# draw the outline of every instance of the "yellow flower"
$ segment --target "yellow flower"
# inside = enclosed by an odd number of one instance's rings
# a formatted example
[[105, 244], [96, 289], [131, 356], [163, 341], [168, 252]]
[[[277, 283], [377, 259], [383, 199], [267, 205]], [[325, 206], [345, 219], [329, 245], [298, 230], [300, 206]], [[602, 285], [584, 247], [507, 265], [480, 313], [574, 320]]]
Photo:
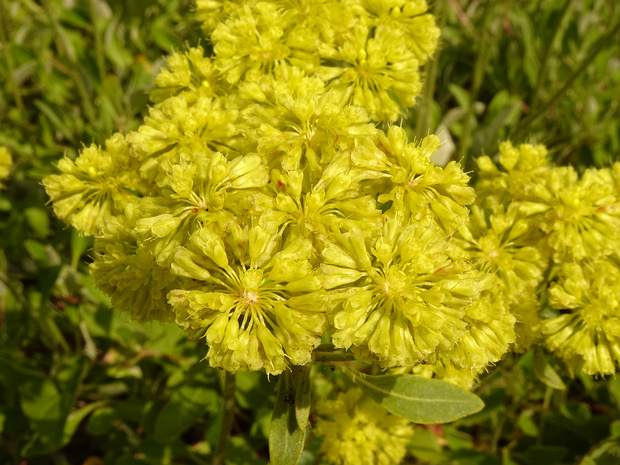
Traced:
[[132, 193], [132, 189], [141, 184], [136, 172], [135, 162], [129, 154], [129, 147], [123, 136], [117, 133], [106, 141], [106, 150], [96, 145], [82, 149], [78, 158], [74, 161], [67, 157], [62, 158], [57, 165], [62, 174], [45, 176], [43, 184], [52, 203], [56, 215], [86, 235], [97, 236], [104, 234], [106, 228], [114, 217], [122, 217], [124, 209], [136, 201], [137, 197]]
[[406, 32], [405, 37], [409, 48], [414, 52], [421, 65], [425, 63], [435, 51], [440, 34], [440, 29], [436, 26], [434, 16], [428, 13], [428, 3], [424, 0], [358, 0], [366, 10], [372, 25], [387, 24], [393, 27], [402, 27]]
[[593, 170], [586, 171], [580, 180], [573, 167], [553, 167], [547, 171], [543, 182], [534, 189], [536, 197], [529, 201], [521, 203], [521, 209], [539, 221], [539, 226], [545, 234], [545, 244], [552, 250], [554, 261], [559, 262], [603, 257], [620, 248], [620, 210], [616, 208], [618, 198], [611, 183], [603, 174]]
[[467, 390], [471, 389], [476, 381], [478, 376], [484, 369], [474, 370], [474, 369], [458, 367], [454, 365], [447, 355], [439, 353], [434, 362], [426, 362], [418, 364], [416, 366], [393, 370], [402, 374], [409, 373], [431, 379], [437, 379], [451, 383]]
[[112, 306], [116, 309], [130, 313], [133, 319], [141, 322], [155, 320], [166, 322], [172, 321], [174, 314], [167, 302], [166, 295], [178, 281], [177, 277], [169, 273], [167, 269], [159, 267], [148, 249], [138, 248], [125, 243], [98, 239], [95, 243], [95, 260], [90, 266], [90, 270], [99, 288], [111, 297]]
[[12, 158], [10, 153], [6, 147], [0, 146], [0, 189], [4, 187], [1, 181], [8, 178], [12, 164]]
[[476, 187], [476, 191], [479, 197], [484, 200], [483, 206], [492, 207], [514, 200], [525, 200], [530, 198], [533, 189], [544, 181], [547, 170], [547, 149], [542, 145], [521, 144], [518, 148], [514, 147], [510, 141], [505, 141], [500, 144], [499, 148], [500, 152], [499, 163], [506, 171], [500, 171], [489, 156], [478, 157], [477, 161], [479, 172], [479, 179]]
[[471, 261], [483, 271], [494, 273], [500, 278], [505, 296], [512, 302], [520, 301], [527, 292], [532, 290], [543, 280], [543, 272], [547, 266], [547, 261], [537, 246], [542, 239], [541, 235], [536, 233], [534, 223], [519, 213], [519, 203], [510, 203], [506, 211], [503, 206], [498, 206], [491, 211], [485, 210], [476, 205], [472, 206], [469, 224], [461, 226], [454, 238], [453, 244], [465, 252], [463, 257]]
[[550, 305], [559, 311], [557, 317], [542, 320], [542, 331], [545, 336], [545, 344], [566, 362], [569, 369], [576, 371], [582, 370], [588, 375], [608, 375], [616, 373], [620, 358], [620, 289], [618, 285], [620, 281], [620, 269], [617, 263], [606, 260], [590, 260], [582, 264], [566, 263], [561, 267], [557, 281], [551, 284], [548, 291]]
[[135, 207], [127, 212], [135, 224], [136, 235], [149, 246], [157, 261], [162, 266], [168, 266], [177, 247], [185, 244], [194, 231], [207, 225], [214, 226], [216, 223], [232, 219], [236, 214], [241, 221], [260, 213], [273, 205], [272, 199], [257, 190], [267, 185], [270, 178], [261, 156], [250, 154], [229, 161], [219, 152], [208, 155], [201, 152], [189, 155], [178, 164], [171, 165], [168, 169], [158, 174], [166, 174], [164, 185], [168, 186], [160, 191], [158, 195], [144, 197], [138, 201]]
[[187, 52], [183, 53], [176, 52], [167, 58], [167, 68], [163, 68], [155, 78], [156, 88], [151, 91], [150, 95], [152, 102], [159, 103], [170, 97], [188, 93], [187, 99], [196, 98], [212, 98], [223, 93], [222, 85], [218, 80], [218, 74], [215, 69], [210, 58], [205, 56], [203, 47], [199, 46], [190, 48]]
[[206, 36], [209, 37], [218, 25], [221, 22], [240, 6], [249, 5], [254, 5], [257, 0], [230, 1], [232, 0], [196, 0], [196, 19], [202, 23], [202, 28]]
[[317, 247], [328, 241], [331, 234], [347, 231], [355, 227], [362, 229], [368, 238], [381, 226], [381, 211], [377, 208], [375, 197], [363, 193], [356, 179], [349, 174], [350, 163], [349, 154], [342, 152], [325, 168], [320, 179], [314, 183], [311, 189], [303, 189], [303, 184], [308, 182], [302, 170], [288, 171], [272, 170], [273, 187], [276, 191], [276, 210], [284, 213], [290, 222], [290, 226], [287, 232], [290, 237], [304, 237], [313, 241]]
[[[166, 167], [171, 163], [178, 163], [184, 153], [183, 148], [192, 153], [201, 152], [209, 153], [219, 151], [226, 153], [230, 152], [230, 139], [235, 135], [236, 129], [234, 124], [238, 115], [237, 111], [225, 109], [221, 100], [204, 97], [196, 98], [190, 94], [183, 94], [178, 96], [170, 97], [155, 107], [151, 108], [145, 122], [137, 131], [131, 132], [127, 135], [127, 141], [136, 151], [135, 156], [142, 160], [152, 157], [157, 158], [158, 166]], [[149, 165], [142, 169], [146, 171]]]
[[341, 66], [328, 65], [321, 68], [318, 74], [327, 84], [328, 88], [336, 90], [350, 96], [353, 103], [366, 109], [372, 120], [394, 122], [403, 116], [405, 109], [414, 105], [416, 97], [422, 89], [419, 68], [420, 62], [408, 45], [404, 31], [386, 24], [373, 27], [363, 24], [355, 24], [348, 35], [342, 37], [340, 42], [321, 45], [320, 54], [323, 62], [335, 63], [342, 62]]
[[244, 78], [249, 81], [253, 81], [263, 74], [268, 73], [276, 63], [287, 59], [290, 54], [290, 49], [286, 44], [285, 30], [290, 24], [284, 12], [273, 3], [264, 1], [251, 5], [246, 3], [231, 11], [230, 16], [218, 24], [211, 36], [214, 47], [215, 58], [214, 62], [216, 67], [222, 74], [227, 82], [233, 85]]
[[321, 266], [321, 278], [326, 289], [332, 289], [332, 306], [329, 318], [333, 325], [332, 339], [335, 346], [352, 350], [361, 359], [378, 361], [383, 367], [411, 365], [431, 358], [438, 349], [450, 350], [463, 336], [468, 324], [463, 319], [467, 309], [479, 298], [481, 289], [479, 275], [460, 264], [452, 262], [446, 254], [445, 234], [429, 219], [411, 224], [403, 223], [402, 218], [387, 218], [379, 238], [369, 247], [361, 231], [355, 228], [347, 233], [333, 236], [337, 241], [325, 247], [322, 252], [324, 262]]
[[269, 158], [269, 164], [278, 166], [287, 171], [297, 170], [307, 165], [312, 183], [321, 177], [322, 171], [341, 145], [352, 145], [354, 136], [374, 135], [376, 131], [374, 125], [370, 124], [367, 113], [362, 108], [346, 104], [346, 99], [335, 92], [328, 92], [320, 79], [308, 76], [299, 68], [283, 64], [275, 67], [272, 74], [263, 76], [255, 82], [247, 82], [240, 86], [239, 93], [248, 103], [243, 115], [247, 121], [248, 129], [247, 134], [256, 139], [259, 151]]
[[407, 420], [391, 414], [378, 404], [364, 395], [363, 391], [358, 388], [353, 388], [339, 394], [336, 400], [326, 401], [319, 407], [319, 416], [313, 431], [318, 436], [323, 438], [320, 451], [328, 462], [335, 465], [394, 465], [400, 463], [406, 454], [406, 447], [415, 430]]
[[513, 301], [510, 306], [510, 310], [515, 316], [517, 321], [515, 325], [516, 341], [514, 348], [515, 352], [524, 353], [534, 344], [539, 343], [542, 338], [541, 321], [538, 313], [540, 305], [539, 297], [534, 290], [530, 290], [522, 295], [520, 299]]
[[377, 179], [373, 182], [367, 183], [369, 192], [388, 192], [378, 196], [379, 202], [385, 203], [392, 202], [395, 209], [402, 209], [415, 220], [419, 221], [428, 216], [433, 217], [447, 234], [452, 234], [457, 227], [467, 222], [470, 210], [465, 206], [474, 202], [475, 192], [468, 184], [469, 179], [457, 162], [451, 162], [444, 168], [434, 165], [430, 160], [430, 156], [440, 148], [439, 138], [434, 135], [428, 136], [418, 143], [408, 143], [405, 131], [397, 126], [391, 126], [386, 134], [380, 131], [374, 144], [370, 144], [368, 139], [359, 142], [352, 154], [353, 165], [368, 179]]
[[304, 365], [310, 362], [312, 350], [318, 345], [326, 328], [325, 295], [309, 260], [313, 248], [308, 240], [298, 239], [280, 250], [280, 227], [255, 225], [230, 245], [209, 229], [203, 228], [192, 236], [189, 246], [177, 249], [172, 271], [178, 275], [198, 281], [188, 289], [174, 289], [167, 296], [174, 310], [177, 323], [192, 336], [205, 338], [209, 350], [206, 357], [211, 365], [232, 372], [243, 370], [265, 370], [267, 374], [279, 374], [290, 365]]

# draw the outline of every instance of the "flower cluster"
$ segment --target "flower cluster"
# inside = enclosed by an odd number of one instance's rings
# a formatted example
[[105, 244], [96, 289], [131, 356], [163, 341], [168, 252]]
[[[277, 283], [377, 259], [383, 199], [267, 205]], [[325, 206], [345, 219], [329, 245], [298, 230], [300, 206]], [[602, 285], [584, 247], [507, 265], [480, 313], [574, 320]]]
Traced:
[[[539, 238], [530, 227], [535, 218], [503, 205], [510, 197], [526, 198], [528, 182], [545, 178], [544, 152], [503, 147], [504, 174], [488, 161], [479, 186], [486, 195], [470, 213], [476, 195], [457, 161], [440, 168], [429, 160], [440, 145], [437, 135], [410, 142], [404, 129], [393, 125], [383, 132], [376, 123], [394, 123], [413, 103], [419, 89], [419, 68], [435, 50], [438, 31], [424, 1], [309, 0], [247, 2], [197, 2], [197, 12], [214, 47], [211, 57], [200, 47], [173, 54], [157, 78], [149, 113], [140, 129], [83, 149], [76, 160], [65, 158], [58, 164], [61, 174], [45, 177], [44, 184], [58, 216], [84, 233], [96, 237], [92, 272], [99, 287], [111, 296], [113, 305], [140, 320], [174, 321], [189, 334], [206, 341], [210, 365], [232, 371], [257, 369], [276, 375], [291, 366], [310, 363], [314, 349], [327, 339], [337, 348], [351, 350], [360, 361], [375, 362], [385, 368], [403, 367], [470, 384], [474, 375], [499, 360], [515, 341], [523, 348], [531, 342], [519, 329], [537, 317], [523, 304], [542, 280], [546, 254], [527, 245]], [[550, 217], [528, 197], [529, 206], [552, 227]], [[541, 226], [551, 246], [554, 236]]]
[[[494, 269], [500, 278], [511, 309], [517, 319], [518, 345], [522, 348], [539, 341], [564, 360], [568, 369], [594, 375], [614, 374], [620, 362], [620, 336], [618, 322], [620, 315], [620, 302], [617, 285], [620, 274], [620, 163], [601, 169], [588, 168], [581, 176], [572, 166], [552, 167], [547, 164], [545, 147], [524, 144], [517, 148], [505, 141], [500, 147], [499, 167], [488, 157], [479, 158], [480, 179], [476, 189], [479, 195], [472, 210], [473, 216], [468, 228], [461, 228], [457, 242], [470, 250], [487, 269]], [[548, 302], [548, 307], [540, 309], [540, 302]]]
[[[429, 58], [436, 46], [437, 30], [424, 2], [306, 0], [299, 2], [197, 2], [198, 14], [212, 39], [214, 54], [208, 58], [200, 47], [173, 54], [157, 78], [149, 114], [138, 130], [83, 149], [76, 160], [62, 159], [58, 166], [62, 174], [49, 176], [43, 181], [58, 216], [86, 234], [96, 236], [92, 272], [99, 287], [111, 296], [113, 305], [140, 320], [174, 321], [190, 335], [206, 340], [210, 365], [231, 371], [260, 370], [276, 375], [291, 366], [309, 364], [314, 350], [325, 337], [337, 348], [352, 350], [358, 359], [388, 367], [446, 367], [466, 379], [501, 357], [515, 340], [514, 319], [493, 268], [473, 249], [452, 239], [469, 223], [469, 208], [476, 196], [458, 162], [440, 168], [429, 160], [440, 145], [437, 135], [410, 142], [404, 129], [393, 125], [384, 133], [375, 123], [395, 121], [412, 104], [419, 89], [419, 66]], [[537, 279], [535, 257], [524, 265], [515, 261], [513, 273], [531, 285]], [[506, 228], [496, 233], [509, 242], [516, 236]]]
[[364, 395], [363, 391], [358, 388], [354, 388], [339, 394], [335, 400], [323, 402], [319, 409], [319, 414], [314, 431], [318, 435], [324, 437], [320, 452], [330, 463], [338, 465], [389, 465], [401, 462], [406, 453], [406, 447], [414, 432], [413, 428], [408, 421], [389, 413], [378, 404]]

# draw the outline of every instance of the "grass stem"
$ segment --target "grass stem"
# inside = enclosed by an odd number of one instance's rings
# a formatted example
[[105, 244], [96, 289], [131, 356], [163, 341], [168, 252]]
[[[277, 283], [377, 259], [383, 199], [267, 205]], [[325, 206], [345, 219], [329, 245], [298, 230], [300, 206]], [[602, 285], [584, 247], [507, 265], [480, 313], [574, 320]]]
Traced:
[[[430, 108], [433, 100], [436, 82], [440, 51], [440, 47], [438, 47], [433, 56], [426, 65], [426, 78], [420, 99], [419, 108], [416, 121], [415, 132], [416, 138], [421, 139], [427, 135], [433, 128], [431, 127]], [[436, 0], [436, 2], [433, 14], [438, 20], [438, 26], [440, 30], [444, 30], [447, 20], [446, 0]]]
[[476, 121], [475, 106], [483, 81], [488, 60], [490, 39], [489, 38], [492, 6], [494, 2], [487, 1], [483, 3], [483, 8], [482, 31], [480, 39], [480, 46], [474, 66], [470, 96], [469, 107], [465, 118], [463, 130], [459, 143], [458, 155], [461, 157], [461, 164], [467, 172], [471, 170], [471, 158], [469, 153], [473, 139], [472, 134]]
[[224, 375], [223, 391], [222, 395], [223, 399], [223, 414], [221, 427], [218, 441], [213, 458], [212, 465], [224, 465], [226, 457], [226, 451], [229, 440], [231, 430], [234, 417], [235, 397], [236, 385], [235, 374], [226, 371]]
[[580, 65], [566, 81], [563, 86], [558, 89], [547, 101], [533, 109], [528, 116], [521, 121], [515, 130], [511, 138], [518, 141], [526, 133], [530, 126], [545, 114], [549, 108], [555, 104], [562, 97], [563, 97], [573, 84], [583, 73], [599, 54], [610, 45], [615, 44], [616, 36], [620, 30], [620, 21], [608, 33], [603, 36]]

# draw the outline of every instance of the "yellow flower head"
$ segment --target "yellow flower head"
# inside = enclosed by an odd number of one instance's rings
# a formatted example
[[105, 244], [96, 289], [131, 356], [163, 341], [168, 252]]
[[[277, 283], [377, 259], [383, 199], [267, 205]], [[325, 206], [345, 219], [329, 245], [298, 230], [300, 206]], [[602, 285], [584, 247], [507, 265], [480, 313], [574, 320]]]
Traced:
[[542, 331], [545, 336], [545, 344], [566, 362], [569, 369], [577, 371], [582, 370], [589, 375], [607, 375], [616, 373], [620, 360], [620, 286], [620, 269], [617, 263], [606, 260], [590, 260], [582, 263], [566, 263], [561, 268], [557, 282], [552, 283], [548, 291], [550, 305], [559, 311], [557, 317], [542, 320]]
[[340, 43], [324, 44], [320, 50], [321, 58], [326, 61], [344, 64], [340, 66], [325, 66], [319, 71], [319, 75], [331, 88], [351, 96], [352, 103], [366, 109], [372, 120], [393, 122], [402, 117], [404, 109], [412, 107], [422, 87], [420, 79], [419, 62], [412, 50], [408, 47], [405, 33], [402, 29], [383, 24], [373, 27], [362, 24], [356, 24]]
[[477, 195], [484, 200], [483, 206], [493, 207], [514, 200], [528, 200], [532, 194], [532, 189], [544, 181], [547, 170], [547, 149], [542, 145], [523, 144], [515, 148], [509, 140], [500, 144], [499, 148], [500, 152], [499, 163], [504, 170], [499, 169], [489, 156], [483, 156], [477, 159], [479, 171], [479, 178], [476, 188]]
[[289, 171], [307, 167], [314, 183], [321, 175], [323, 170], [337, 151], [337, 147], [352, 144], [355, 136], [374, 135], [376, 131], [374, 125], [370, 124], [366, 111], [362, 108], [346, 103], [346, 98], [336, 92], [328, 92], [320, 79], [308, 76], [298, 67], [282, 64], [275, 67], [273, 73], [262, 77], [255, 82], [247, 82], [240, 86], [239, 95], [247, 101], [247, 107], [243, 114], [248, 126], [248, 133], [257, 140], [258, 150], [268, 158], [270, 165]]
[[424, 362], [411, 367], [400, 369], [394, 369], [400, 372], [413, 374], [418, 376], [422, 376], [431, 379], [438, 379], [455, 385], [467, 390], [471, 389], [476, 381], [478, 376], [484, 369], [475, 370], [470, 368], [464, 368], [455, 366], [446, 354], [439, 353], [434, 362]]
[[587, 170], [581, 179], [573, 168], [569, 166], [549, 168], [543, 182], [536, 187], [530, 201], [521, 203], [521, 209], [539, 221], [539, 226], [545, 234], [545, 243], [550, 249], [556, 262], [602, 257], [608, 255], [620, 247], [620, 211], [616, 206], [619, 200], [612, 184], [604, 174], [595, 170]]
[[480, 275], [461, 264], [452, 262], [446, 254], [445, 234], [429, 219], [411, 224], [403, 223], [402, 218], [386, 218], [382, 232], [373, 244], [368, 244], [360, 230], [355, 229], [336, 237], [338, 241], [325, 247], [322, 252], [324, 263], [321, 267], [321, 278], [326, 289], [332, 289], [333, 306], [330, 312], [330, 320], [333, 325], [333, 342], [336, 347], [350, 348], [360, 359], [375, 360], [386, 366], [412, 365], [432, 357], [438, 349], [450, 350], [463, 336], [468, 324], [463, 319], [467, 310], [481, 295]]
[[377, 193], [388, 192], [377, 196], [380, 203], [392, 202], [394, 209], [402, 210], [414, 220], [419, 221], [428, 216], [432, 217], [447, 234], [452, 234], [457, 227], [467, 222], [469, 211], [466, 205], [473, 203], [476, 194], [468, 184], [469, 179], [457, 162], [451, 162], [444, 168], [434, 165], [430, 160], [431, 155], [440, 148], [439, 138], [434, 135], [428, 136], [418, 143], [408, 143], [407, 136], [402, 128], [392, 125], [387, 133], [379, 132], [377, 140], [371, 145], [367, 139], [351, 154], [354, 166], [368, 178], [377, 181], [368, 183], [370, 192]]
[[234, 84], [244, 78], [249, 81], [253, 81], [263, 74], [268, 73], [276, 63], [287, 59], [291, 53], [290, 49], [286, 44], [285, 30], [290, 26], [289, 21], [284, 12], [276, 7], [276, 3], [263, 1], [251, 5], [246, 3], [231, 12], [230, 16], [216, 27], [211, 36], [214, 46], [215, 58], [214, 62], [216, 67], [223, 75], [227, 82]]
[[130, 313], [133, 319], [142, 322], [154, 320], [168, 322], [173, 320], [174, 315], [166, 299], [167, 294], [173, 287], [173, 283], [178, 283], [178, 278], [156, 264], [153, 256], [148, 249], [140, 248], [116, 241], [99, 240], [95, 241], [95, 260], [90, 266], [91, 272], [97, 283], [98, 287], [111, 297], [112, 306], [116, 309]]
[[270, 178], [261, 156], [250, 154], [228, 161], [220, 152], [211, 154], [199, 153], [189, 154], [177, 164], [172, 165], [166, 170], [158, 173], [166, 176], [165, 183], [166, 187], [161, 189], [158, 195], [146, 196], [138, 201], [135, 208], [128, 210], [129, 217], [135, 221], [135, 234], [143, 241], [147, 242], [160, 266], [168, 266], [177, 247], [185, 244], [195, 230], [206, 225], [211, 225], [238, 215], [242, 220], [261, 212], [274, 204], [268, 196], [260, 193], [258, 189], [267, 185]]
[[468, 325], [462, 337], [446, 352], [446, 356], [455, 366], [478, 371], [483, 369], [488, 365], [500, 360], [516, 340], [515, 329], [516, 318], [509, 310], [500, 286], [500, 281], [493, 274], [486, 274], [479, 277], [480, 284], [483, 289], [480, 298], [467, 308], [463, 320]]
[[199, 46], [191, 48], [185, 53], [175, 52], [167, 58], [167, 68], [163, 68], [155, 78], [156, 87], [150, 93], [151, 100], [156, 103], [160, 103], [170, 97], [183, 94], [187, 94], [188, 99], [201, 97], [212, 98], [223, 93], [222, 85], [218, 80], [218, 75], [210, 58], [205, 56], [203, 47]]
[[191, 290], [174, 289], [167, 296], [174, 310], [177, 323], [193, 337], [204, 337], [209, 349], [206, 357], [211, 365], [232, 372], [243, 370], [264, 370], [269, 374], [279, 374], [290, 365], [304, 365], [311, 361], [311, 352], [317, 346], [326, 327], [325, 296], [310, 260], [312, 248], [308, 240], [298, 239], [281, 249], [280, 230], [272, 223], [265, 222], [265, 226], [255, 225], [247, 231], [239, 231], [233, 244], [225, 242], [209, 228], [202, 228], [193, 235], [188, 246], [177, 249], [172, 269], [177, 275], [196, 280]]
[[184, 94], [168, 98], [160, 104], [150, 109], [149, 114], [145, 119], [145, 123], [136, 131], [127, 134], [127, 140], [136, 151], [136, 156], [142, 160], [152, 157], [158, 158], [158, 165], [165, 167], [171, 163], [177, 163], [184, 153], [181, 149], [186, 149], [190, 152], [210, 152], [221, 151], [225, 153], [230, 152], [229, 140], [235, 135], [236, 129], [234, 124], [238, 115], [236, 111], [223, 108], [222, 100], [204, 97], [196, 98], [190, 94]]
[[62, 158], [58, 163], [58, 167], [62, 174], [46, 176], [43, 180], [43, 184], [52, 202], [56, 215], [87, 235], [96, 236], [102, 235], [111, 219], [123, 215], [123, 210], [138, 199], [130, 190], [141, 183], [136, 173], [135, 162], [129, 154], [129, 147], [123, 136], [117, 133], [106, 141], [106, 150], [96, 145], [82, 149], [78, 158], [74, 161], [67, 157]]
[[406, 453], [406, 447], [414, 432], [412, 425], [406, 420], [388, 412], [378, 404], [364, 395], [363, 391], [358, 388], [352, 388], [346, 392], [340, 393], [335, 400], [324, 402], [319, 409], [319, 416], [313, 431], [317, 435], [322, 437], [321, 453], [330, 464], [339, 465], [395, 465], [401, 462]]
[[469, 224], [461, 226], [454, 238], [454, 244], [466, 253], [464, 258], [470, 260], [485, 272], [497, 273], [506, 298], [511, 302], [521, 301], [525, 292], [530, 291], [542, 281], [547, 262], [537, 246], [542, 237], [536, 231], [533, 223], [520, 213], [518, 203], [511, 203], [505, 211], [504, 206], [498, 206], [490, 211], [485, 210], [476, 205], [472, 206]]
[[424, 64], [436, 50], [440, 32], [436, 25], [434, 16], [428, 13], [428, 3], [424, 0], [358, 0], [366, 10], [372, 25], [387, 24], [393, 27], [402, 27], [406, 32], [405, 36], [408, 47], [414, 52], [420, 64]]
[[202, 28], [206, 36], [209, 37], [217, 26], [221, 22], [240, 6], [248, 5], [253, 6], [256, 2], [256, 0], [245, 0], [241, 1], [237, 0], [196, 0], [196, 19], [202, 23]]

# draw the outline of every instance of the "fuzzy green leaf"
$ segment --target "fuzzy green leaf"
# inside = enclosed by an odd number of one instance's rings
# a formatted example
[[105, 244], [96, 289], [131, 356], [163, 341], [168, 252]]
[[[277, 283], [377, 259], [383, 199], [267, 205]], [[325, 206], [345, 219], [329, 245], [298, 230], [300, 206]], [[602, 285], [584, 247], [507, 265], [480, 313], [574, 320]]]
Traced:
[[295, 387], [294, 396], [295, 394], [295, 410], [297, 425], [303, 430], [307, 429], [310, 410], [311, 402], [310, 367], [295, 367], [292, 373], [293, 383]]
[[415, 423], [428, 424], [447, 423], [480, 411], [484, 406], [483, 402], [477, 395], [446, 382], [412, 375], [396, 375], [372, 376], [346, 369], [346, 373], [377, 402], [389, 411]]
[[292, 375], [286, 371], [281, 375], [278, 385], [278, 395], [274, 407], [270, 430], [269, 441], [270, 461], [272, 465], [295, 465], [298, 461], [304, 447], [306, 431], [299, 427], [296, 415], [295, 402], [295, 389], [292, 380]]

